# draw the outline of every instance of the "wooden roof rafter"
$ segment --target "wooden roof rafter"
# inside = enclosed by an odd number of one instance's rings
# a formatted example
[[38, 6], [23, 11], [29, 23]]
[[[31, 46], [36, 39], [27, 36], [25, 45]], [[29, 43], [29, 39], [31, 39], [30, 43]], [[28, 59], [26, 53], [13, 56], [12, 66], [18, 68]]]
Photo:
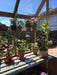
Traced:
[[[0, 11], [0, 16], [13, 18], [14, 14], [12, 13]], [[20, 14], [16, 14], [17, 16], [17, 18], [28, 19], [30, 19], [35, 16], [24, 15]]]
[[[42, 1], [35, 15], [31, 16], [29, 15], [17, 14], [17, 18], [28, 19], [32, 19], [30, 18], [38, 16], [45, 3], [47, 0], [42, 0]], [[12, 19], [15, 15], [18, 9], [18, 6], [20, 2], [20, 0], [16, 0], [16, 4], [14, 10], [14, 12], [13, 13], [0, 11], [0, 16], [7, 17], [11, 17]]]
[[36, 13], [35, 16], [38, 16], [45, 3], [46, 1], [47, 0], [42, 0], [41, 4], [40, 4], [39, 8], [38, 8]]
[[14, 13], [13, 17], [14, 17], [18, 9], [18, 6], [20, 2], [20, 0], [16, 0], [15, 9], [14, 7], [14, 12], [12, 13]]
[[0, 11], [0, 16], [7, 17], [13, 18], [13, 15], [15, 14], [12, 13]]

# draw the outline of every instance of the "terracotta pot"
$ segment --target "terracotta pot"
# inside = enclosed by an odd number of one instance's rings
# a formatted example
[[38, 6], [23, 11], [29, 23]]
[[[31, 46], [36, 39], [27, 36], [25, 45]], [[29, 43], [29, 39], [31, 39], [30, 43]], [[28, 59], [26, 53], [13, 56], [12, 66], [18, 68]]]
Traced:
[[34, 49], [33, 47], [33, 54], [37, 55], [38, 49], [36, 46]]
[[7, 64], [7, 62], [12, 62], [13, 60], [13, 56], [11, 54], [10, 56], [6, 56], [6, 58], [4, 58], [4, 60]]
[[23, 59], [24, 57], [24, 52], [26, 51], [22, 50], [20, 50], [19, 49], [18, 54], [19, 59]]
[[31, 27], [26, 27], [26, 31], [31, 31]]
[[36, 26], [32, 26], [32, 31], [36, 30]]
[[41, 55], [38, 55], [42, 58], [49, 56], [48, 55], [48, 50], [44, 51], [45, 50], [41, 51], [39, 49], [39, 54]]

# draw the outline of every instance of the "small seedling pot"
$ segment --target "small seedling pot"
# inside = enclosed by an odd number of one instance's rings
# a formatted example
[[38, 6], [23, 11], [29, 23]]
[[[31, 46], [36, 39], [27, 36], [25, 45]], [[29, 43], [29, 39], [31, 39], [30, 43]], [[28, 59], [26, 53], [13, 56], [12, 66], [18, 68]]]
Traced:
[[18, 57], [19, 59], [23, 59], [24, 57], [24, 55], [25, 51], [23, 50], [19, 50], [18, 53]]
[[41, 51], [39, 49], [39, 55], [42, 59], [43, 58], [48, 56], [48, 50], [44, 51], [45, 50]]
[[38, 49], [36, 46], [34, 49], [33, 47], [33, 54], [37, 55]]

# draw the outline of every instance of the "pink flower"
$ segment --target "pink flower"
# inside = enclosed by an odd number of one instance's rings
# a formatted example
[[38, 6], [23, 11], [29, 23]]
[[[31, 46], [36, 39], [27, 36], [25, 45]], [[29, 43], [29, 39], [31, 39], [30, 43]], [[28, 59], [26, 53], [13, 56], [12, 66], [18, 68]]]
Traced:
[[32, 17], [31, 20], [36, 18], [34, 17]]
[[35, 18], [38, 19], [38, 17]]
[[34, 23], [36, 23], [38, 19], [38, 17], [33, 17], [32, 19], [31, 17], [31, 22]]
[[34, 22], [32, 21], [31, 21], [32, 23]]
[[37, 19], [35, 17], [34, 21], [37, 22]]

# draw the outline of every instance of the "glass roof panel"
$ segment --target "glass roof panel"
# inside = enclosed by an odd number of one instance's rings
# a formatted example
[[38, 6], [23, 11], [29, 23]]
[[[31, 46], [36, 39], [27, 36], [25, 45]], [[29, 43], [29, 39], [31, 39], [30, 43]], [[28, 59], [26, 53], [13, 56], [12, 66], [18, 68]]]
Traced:
[[[53, 11], [57, 10], [57, 0], [53, 1], [55, 0], [49, 0], [49, 11]], [[46, 3], [45, 3], [40, 13], [41, 14], [45, 12], [46, 12]]]
[[13, 13], [15, 7], [16, 1], [17, 0], [0, 0], [0, 11], [8, 12], [12, 12]]
[[52, 9], [57, 8], [57, 0], [49, 0], [49, 8], [51, 8]]
[[42, 9], [39, 14], [39, 15], [46, 12], [46, 3], [45, 3]]
[[42, 0], [20, 0], [20, 3], [18, 7], [18, 14], [22, 14], [26, 15], [35, 14], [37, 10], [38, 9], [40, 4]]

